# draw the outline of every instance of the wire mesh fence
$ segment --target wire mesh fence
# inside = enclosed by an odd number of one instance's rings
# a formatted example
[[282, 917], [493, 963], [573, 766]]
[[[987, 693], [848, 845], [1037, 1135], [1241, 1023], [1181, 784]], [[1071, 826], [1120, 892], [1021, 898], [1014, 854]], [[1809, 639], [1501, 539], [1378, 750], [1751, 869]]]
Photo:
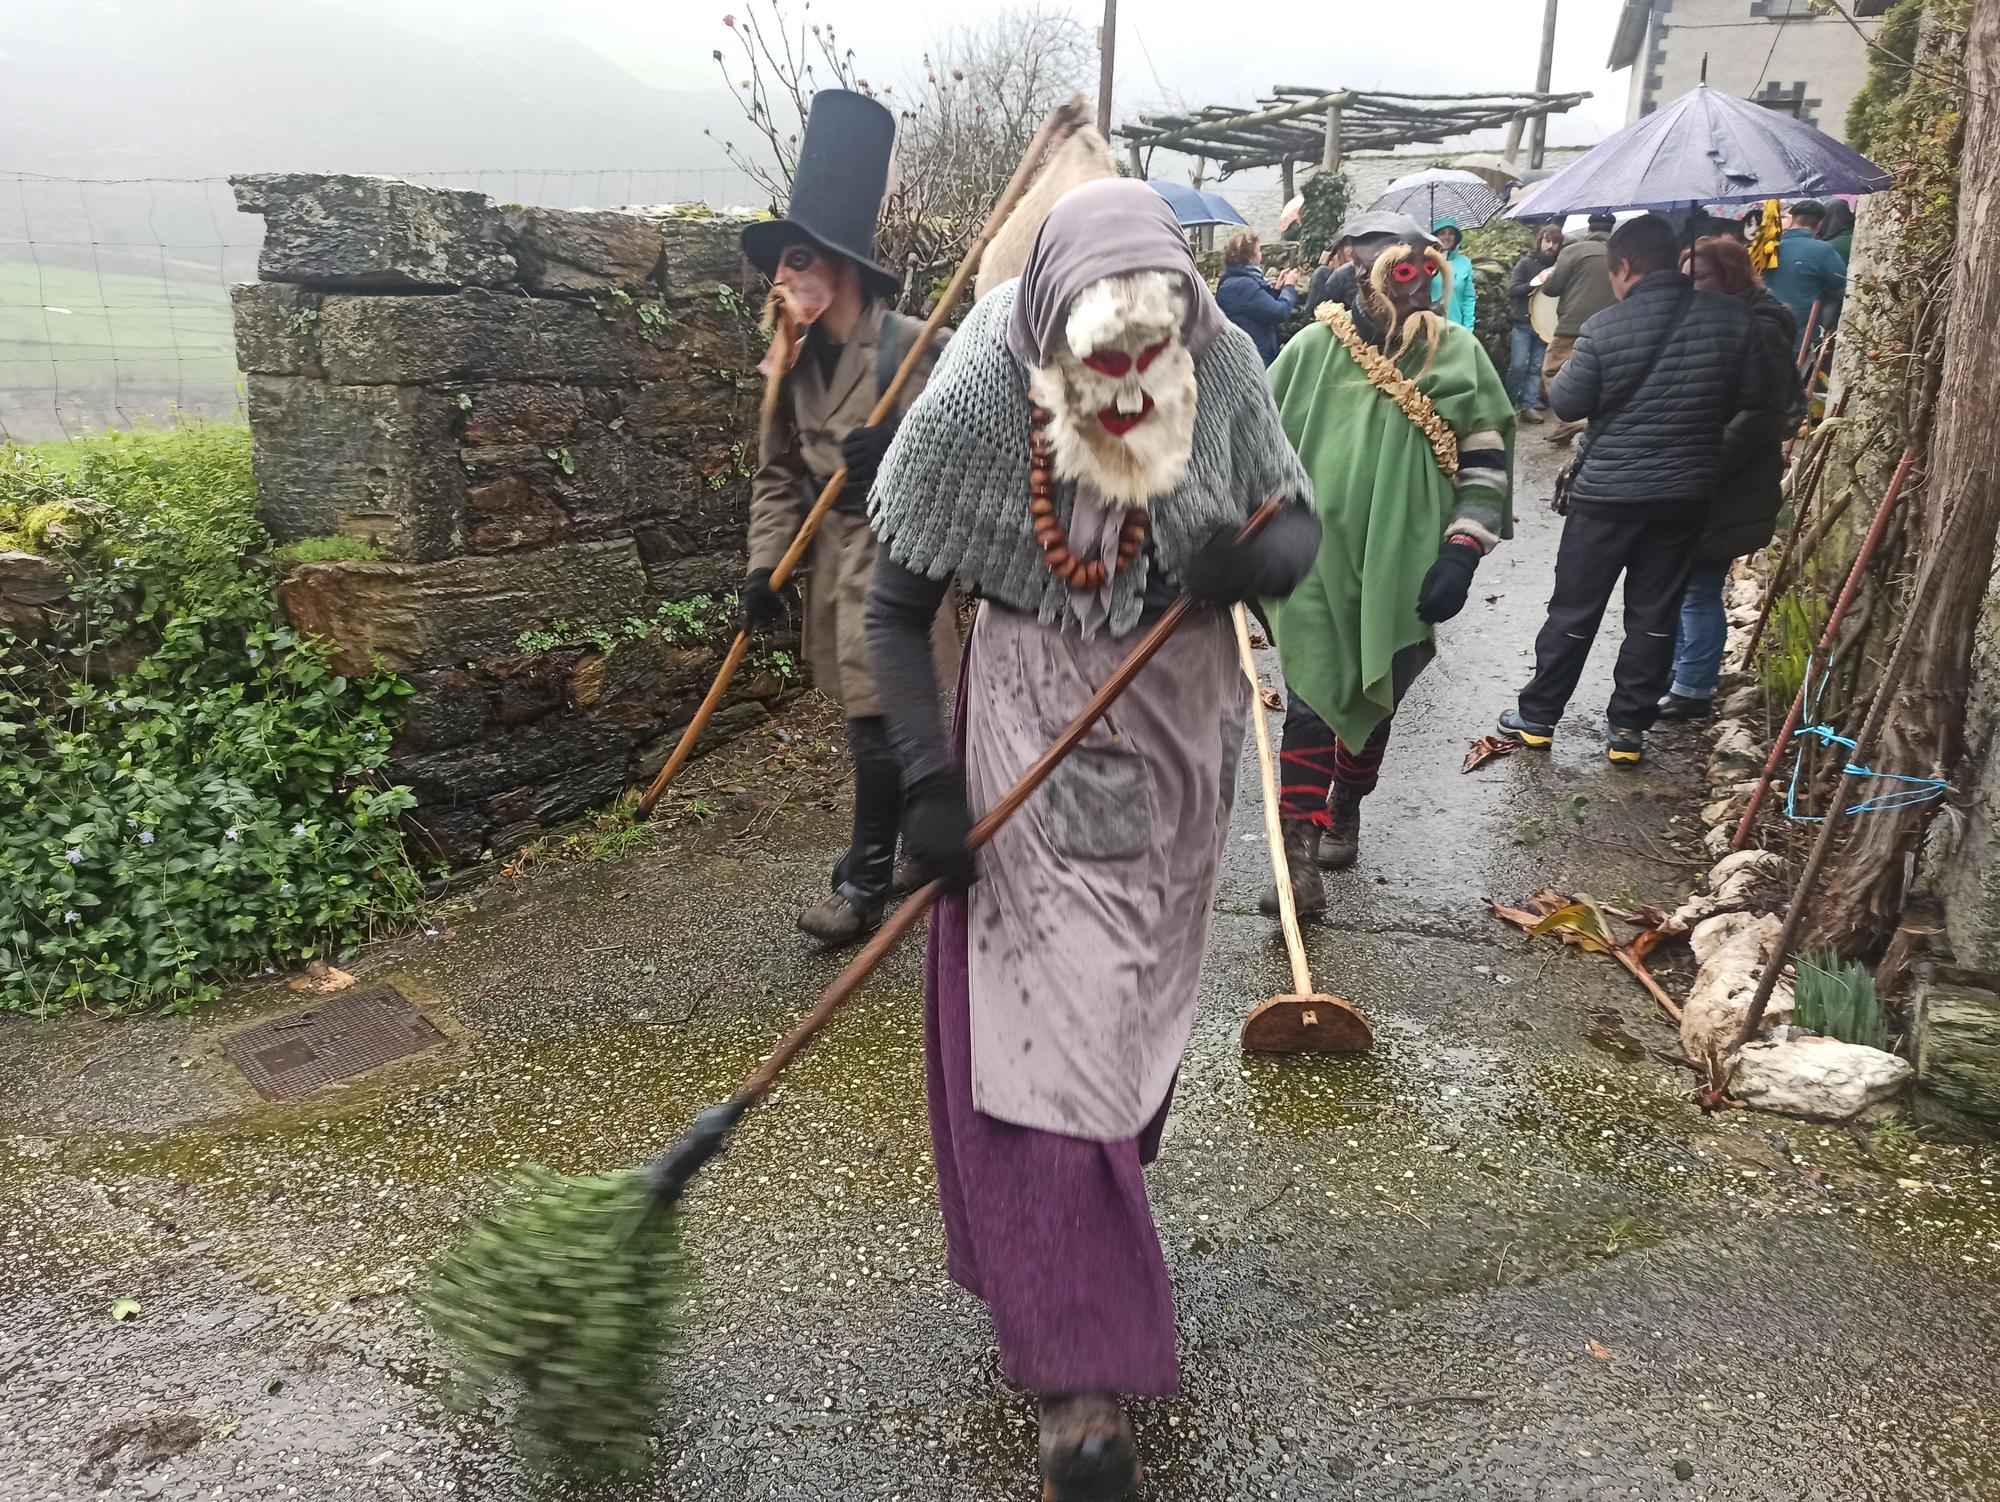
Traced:
[[[242, 421], [242, 381], [236, 368], [229, 288], [255, 278], [263, 220], [238, 213], [226, 178], [69, 178], [0, 170], [0, 442], [30, 443], [71, 438], [103, 429], [158, 426], [189, 417]], [[395, 173], [427, 185], [480, 191], [500, 203], [562, 208], [600, 208], [699, 201], [717, 204], [741, 200], [744, 180], [727, 169], [492, 169]]]

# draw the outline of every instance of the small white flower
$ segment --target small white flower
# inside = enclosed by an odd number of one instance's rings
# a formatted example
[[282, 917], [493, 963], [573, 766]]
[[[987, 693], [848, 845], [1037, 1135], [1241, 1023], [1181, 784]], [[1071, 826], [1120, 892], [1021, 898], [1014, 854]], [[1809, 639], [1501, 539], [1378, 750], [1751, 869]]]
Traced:
[[108, 698], [105, 702], [105, 707], [108, 712], [116, 712], [119, 707], [118, 701]]
[[251, 648], [247, 653], [248, 659], [253, 664], [260, 661], [262, 654], [260, 649]]
[[79, 915], [77, 911], [73, 910], [67, 910], [64, 915], [64, 923], [73, 924], [79, 920]]
[[134, 817], [128, 817], [127, 822], [129, 828], [138, 828], [138, 820]]
[[263, 969], [263, 974], [268, 975], [274, 975], [278, 973], [276, 967], [267, 965]]
[[376, 739], [376, 734], [373, 730], [363, 733], [362, 739], [366, 742], [374, 742]]
[[240, 831], [238, 827], [232, 825], [225, 832], [225, 839], [229, 841], [238, 841], [240, 837]]
[[143, 845], [149, 845], [153, 843], [155, 838], [153, 831], [147, 830], [142, 830], [138, 836], [139, 842]]
[[128, 559], [123, 557], [119, 557], [113, 559], [113, 568], [122, 568], [126, 566]]
[[65, 859], [73, 865], [80, 865], [85, 859], [83, 850], [79, 847], [71, 847], [65, 851]]
[[438, 931], [435, 927], [427, 926], [423, 931], [426, 937], [434, 938], [438, 936]]
[[306, 826], [301, 822], [297, 822], [293, 827], [291, 832], [296, 837], [304, 837], [308, 833]]
[[280, 884], [279, 893], [282, 896], [289, 896], [293, 894], [294, 890], [293, 884], [288, 882]]

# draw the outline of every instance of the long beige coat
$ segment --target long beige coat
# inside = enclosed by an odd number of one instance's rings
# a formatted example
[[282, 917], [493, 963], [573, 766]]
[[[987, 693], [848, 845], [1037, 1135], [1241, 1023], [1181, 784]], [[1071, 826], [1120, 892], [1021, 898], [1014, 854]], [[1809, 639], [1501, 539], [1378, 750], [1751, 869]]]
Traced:
[[[879, 396], [879, 347], [887, 309], [877, 301], [869, 303], [828, 380], [823, 380], [811, 350], [802, 351], [770, 422], [760, 434], [760, 467], [753, 481], [749, 513], [748, 556], [751, 569], [776, 567], [827, 479], [842, 466], [841, 441], [851, 429], [865, 425]], [[863, 616], [866, 594], [874, 570], [876, 542], [865, 517], [835, 509], [821, 520], [805, 559], [805, 649], [816, 687], [839, 701], [847, 718], [873, 717], [883, 712], [867, 653]], [[956, 683], [957, 655], [954, 602], [941, 609], [933, 636], [941, 687]], [[896, 415], [899, 419], [921, 391], [945, 340], [941, 336], [901, 391]], [[839, 506], [859, 501], [844, 490]]]

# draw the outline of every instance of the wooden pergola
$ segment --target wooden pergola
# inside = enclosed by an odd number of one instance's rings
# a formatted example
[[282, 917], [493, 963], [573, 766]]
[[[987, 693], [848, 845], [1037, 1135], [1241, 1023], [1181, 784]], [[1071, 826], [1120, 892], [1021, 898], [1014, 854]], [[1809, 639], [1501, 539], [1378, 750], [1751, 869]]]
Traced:
[[1566, 112], [1590, 97], [1587, 92], [1545, 93], [1420, 94], [1280, 86], [1254, 110], [1212, 105], [1189, 114], [1147, 116], [1114, 132], [1126, 143], [1135, 176], [1148, 176], [1144, 155], [1159, 147], [1216, 163], [1222, 176], [1253, 167], [1280, 166], [1287, 198], [1294, 193], [1294, 166], [1302, 161], [1337, 170], [1346, 152], [1437, 142], [1483, 129], [1510, 126], [1510, 142], [1518, 142], [1519, 127], [1528, 120]]

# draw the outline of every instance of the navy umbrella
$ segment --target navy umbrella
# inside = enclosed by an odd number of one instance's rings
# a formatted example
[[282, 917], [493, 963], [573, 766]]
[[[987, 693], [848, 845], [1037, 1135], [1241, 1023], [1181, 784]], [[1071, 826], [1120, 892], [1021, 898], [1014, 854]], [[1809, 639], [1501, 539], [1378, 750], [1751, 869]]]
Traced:
[[1148, 179], [1148, 185], [1165, 199], [1183, 228], [1220, 224], [1247, 225], [1247, 220], [1223, 197], [1185, 185]]
[[1723, 204], [1876, 192], [1889, 186], [1889, 174], [1841, 142], [1791, 117], [1702, 85], [1616, 133], [1530, 191], [1506, 213], [1513, 219], [1535, 219], [1623, 210], [1669, 210], [1704, 204]]

